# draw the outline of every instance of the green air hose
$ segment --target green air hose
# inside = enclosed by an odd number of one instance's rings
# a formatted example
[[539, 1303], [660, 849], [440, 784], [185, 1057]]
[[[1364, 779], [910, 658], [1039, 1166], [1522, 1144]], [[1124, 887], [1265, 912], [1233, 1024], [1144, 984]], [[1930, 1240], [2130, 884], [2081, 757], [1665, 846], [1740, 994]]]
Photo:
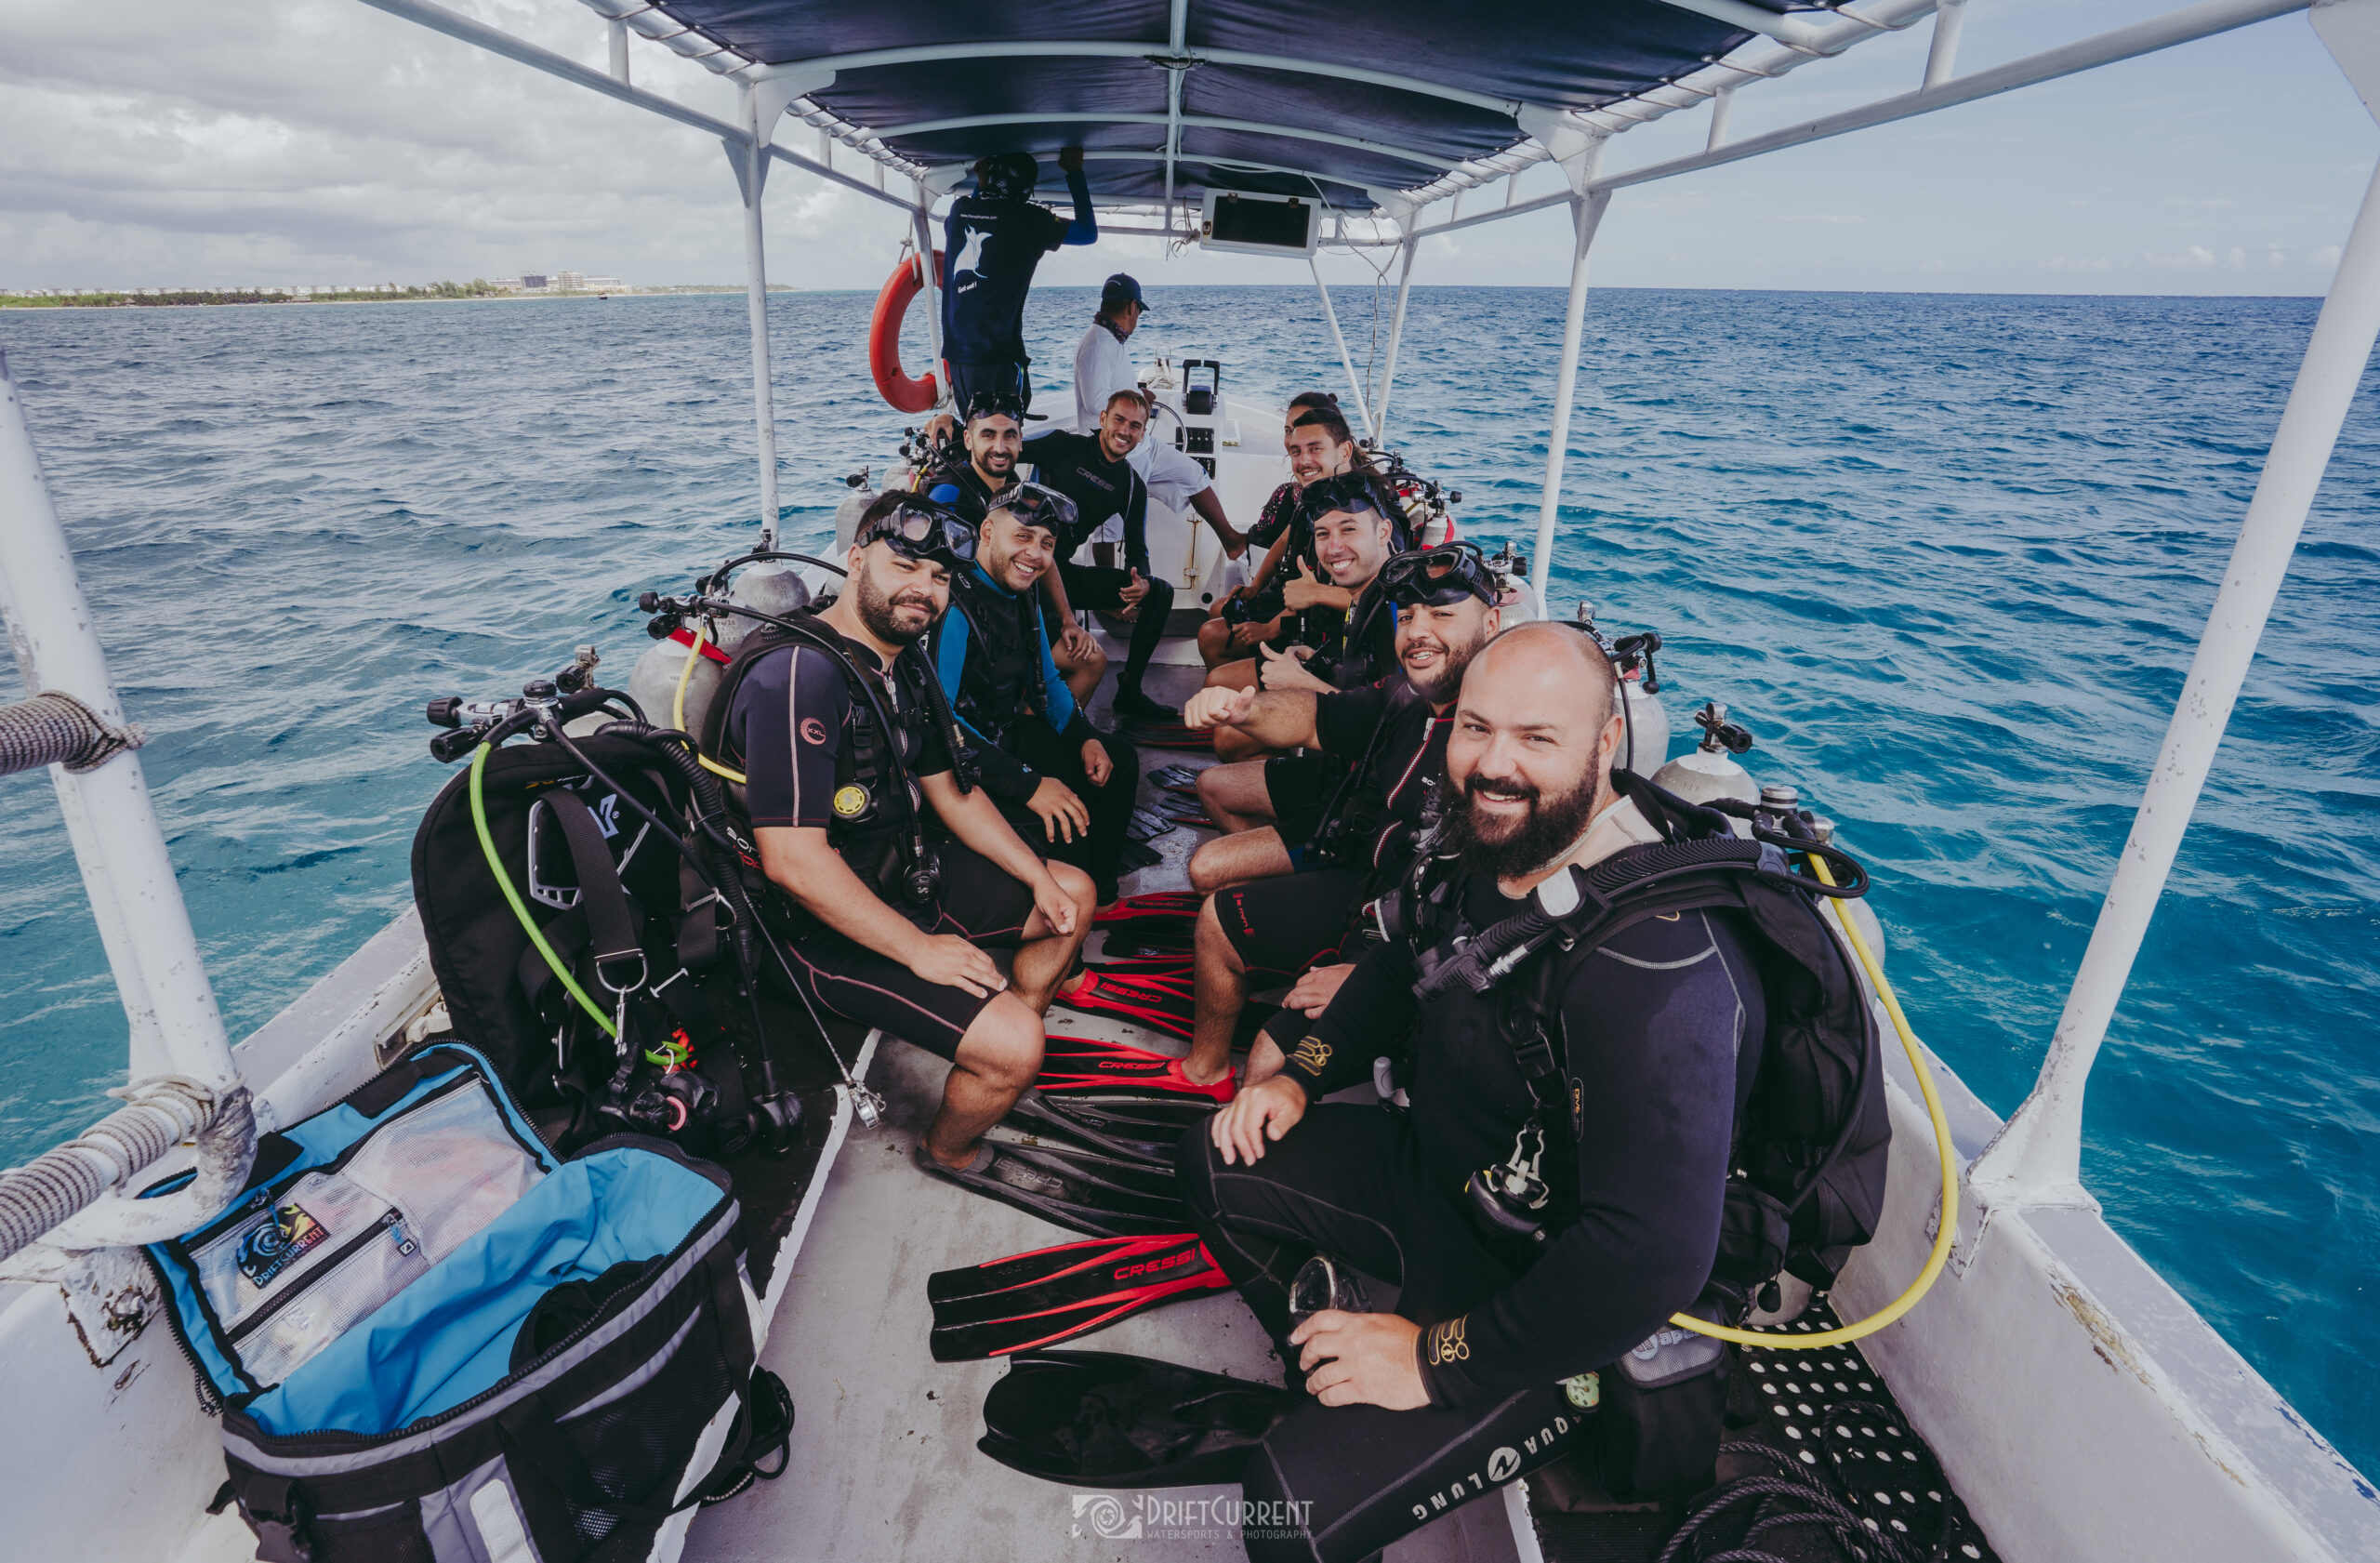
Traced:
[[490, 871], [530, 940], [553, 973], [607, 1036], [616, 1038], [616, 1029], [611, 1018], [592, 1000], [543, 934], [513, 884], [492, 838], [484, 805], [483, 776], [485, 764], [494, 745], [483, 743], [475, 749], [469, 768], [468, 788], [473, 824]]

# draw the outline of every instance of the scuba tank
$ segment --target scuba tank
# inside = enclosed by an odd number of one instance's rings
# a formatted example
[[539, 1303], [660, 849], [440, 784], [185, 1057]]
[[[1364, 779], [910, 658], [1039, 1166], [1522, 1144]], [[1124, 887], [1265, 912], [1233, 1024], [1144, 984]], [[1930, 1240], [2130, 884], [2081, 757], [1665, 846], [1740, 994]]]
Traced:
[[868, 505], [878, 497], [878, 492], [867, 482], [868, 474], [864, 470], [846, 480], [853, 491], [838, 505], [835, 515], [834, 545], [831, 556], [839, 561], [847, 554], [855, 538], [859, 523]]
[[[1693, 719], [1705, 734], [1695, 750], [1661, 766], [1651, 779], [1657, 787], [1696, 804], [1726, 798], [1749, 804], [1757, 802], [1762, 793], [1748, 773], [1733, 757], [1747, 751], [1754, 740], [1748, 730], [1727, 721], [1726, 707], [1710, 701]], [[1748, 822], [1736, 821], [1737, 834], [1750, 837]]]
[[[693, 649], [687, 642], [661, 638], [641, 656], [629, 674], [628, 693], [656, 727], [675, 727], [678, 685]], [[747, 566], [735, 576], [726, 594], [728, 601], [781, 617], [809, 606], [810, 588], [793, 563], [767, 559]], [[700, 666], [687, 678], [683, 704], [683, 730], [694, 735], [702, 733], [707, 713], [721, 686], [728, 664], [711, 656], [707, 649]], [[734, 614], [723, 614], [709, 621], [705, 641], [730, 657], [760, 621]]]
[[1663, 769], [1672, 735], [1671, 722], [1658, 695], [1646, 689], [1644, 682], [1624, 674], [1619, 687], [1632, 736], [1633, 757], [1623, 755], [1624, 768], [1649, 780]]
[[[1627, 721], [1627, 736], [1614, 767], [1651, 781], [1663, 770], [1672, 735], [1672, 723], [1659, 696], [1660, 678], [1654, 659], [1664, 644], [1659, 631], [1646, 630], [1613, 639], [1606, 636], [1594, 624], [1595, 603], [1580, 599], [1575, 608], [1576, 622], [1602, 646], [1617, 673], [1620, 706]], [[1527, 594], [1527, 560], [1516, 556], [1510, 543], [1488, 562], [1507, 574], [1512, 585]], [[1506, 622], [1526, 622], [1525, 616]], [[1699, 795], [1681, 794], [1700, 801]]]

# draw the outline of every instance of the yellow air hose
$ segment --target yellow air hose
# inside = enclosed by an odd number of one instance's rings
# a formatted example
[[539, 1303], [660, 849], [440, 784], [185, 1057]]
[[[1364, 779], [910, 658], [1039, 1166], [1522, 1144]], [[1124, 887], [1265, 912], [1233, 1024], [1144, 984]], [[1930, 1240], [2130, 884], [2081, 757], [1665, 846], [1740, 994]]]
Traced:
[[[1913, 1068], [1928, 1113], [1938, 1153], [1941, 1189], [1937, 1230], [1930, 1254], [1916, 1278], [1901, 1294], [1879, 1311], [1859, 1321], [1825, 1331], [1765, 1333], [1714, 1324], [1682, 1313], [1672, 1315], [1671, 1324], [1694, 1332], [1748, 1346], [1799, 1350], [1830, 1347], [1858, 1341], [1897, 1321], [1922, 1299], [1943, 1269], [1956, 1238], [1957, 1165], [1949, 1127], [1929, 1067], [1891, 986], [1841, 899], [1830, 903], [1851, 945], [1886, 1008]], [[1822, 859], [1813, 853], [1807, 856], [1820, 881], [1831, 887], [1835, 882]]]
[[[692, 673], [700, 660], [707, 642], [707, 621], [697, 625], [686, 661], [676, 684], [672, 700], [671, 725], [681, 732], [684, 731], [684, 702]], [[737, 785], [744, 785], [747, 782], [745, 774], [721, 765], [700, 752], [698, 741], [693, 746], [699, 763], [706, 769]]]

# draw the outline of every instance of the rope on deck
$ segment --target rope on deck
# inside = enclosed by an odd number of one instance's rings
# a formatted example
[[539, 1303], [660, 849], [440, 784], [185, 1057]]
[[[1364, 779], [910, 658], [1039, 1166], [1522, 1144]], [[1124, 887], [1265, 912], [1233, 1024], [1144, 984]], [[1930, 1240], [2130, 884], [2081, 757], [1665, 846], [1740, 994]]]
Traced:
[[0, 707], [0, 776], [60, 763], [74, 774], [93, 770], [119, 754], [139, 748], [148, 736], [138, 725], [111, 726], [76, 697], [55, 691], [45, 691], [23, 702]]

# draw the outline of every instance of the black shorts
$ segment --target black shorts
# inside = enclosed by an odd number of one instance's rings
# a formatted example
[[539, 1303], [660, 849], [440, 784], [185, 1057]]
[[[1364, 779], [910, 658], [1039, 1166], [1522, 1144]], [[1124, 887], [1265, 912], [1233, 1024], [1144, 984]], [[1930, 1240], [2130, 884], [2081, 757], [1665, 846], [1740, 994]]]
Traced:
[[1263, 779], [1276, 827], [1285, 846], [1294, 852], [1310, 841], [1346, 768], [1329, 755], [1311, 751], [1300, 754], [1273, 756], [1264, 762]]
[[1215, 915], [1254, 987], [1266, 987], [1292, 981], [1311, 967], [1340, 956], [1342, 949], [1359, 941], [1355, 929], [1361, 881], [1355, 873], [1343, 869], [1319, 868], [1225, 889], [1214, 895]]
[[[886, 1032], [947, 1058], [954, 1058], [959, 1041], [991, 999], [924, 979], [900, 964], [815, 921], [807, 932], [787, 945], [792, 969], [810, 1000], [823, 1012]], [[918, 911], [895, 907], [929, 934], [958, 934], [983, 948], [1014, 947], [1036, 908], [1031, 889], [956, 840], [945, 841], [936, 849], [941, 866], [941, 893], [934, 907]]]

